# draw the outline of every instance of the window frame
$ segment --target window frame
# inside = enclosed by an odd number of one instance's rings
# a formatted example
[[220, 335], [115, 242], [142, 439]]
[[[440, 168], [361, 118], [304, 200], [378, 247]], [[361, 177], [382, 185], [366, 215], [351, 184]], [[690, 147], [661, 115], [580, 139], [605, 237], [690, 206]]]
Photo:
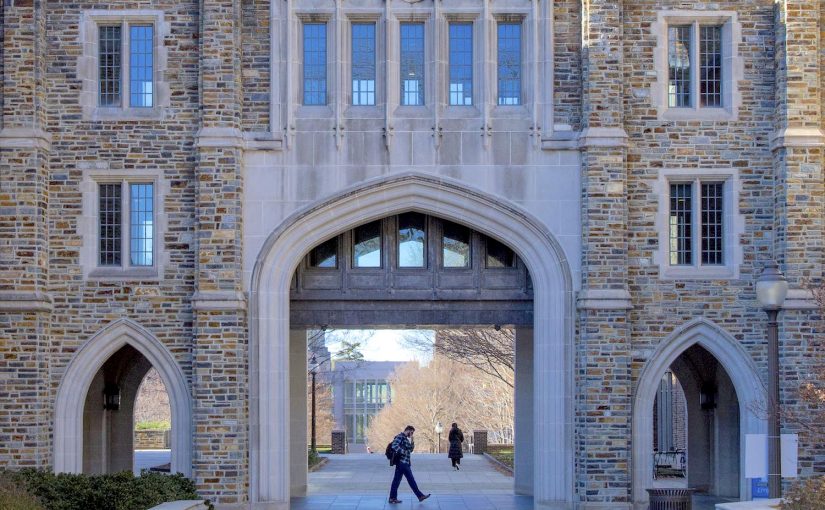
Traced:
[[[430, 53], [429, 49], [431, 42], [428, 38], [432, 31], [428, 18], [426, 19], [414, 16], [406, 17], [407, 16], [397, 19], [397, 24], [396, 39], [398, 51], [397, 56], [397, 67], [394, 71], [397, 75], [398, 80], [397, 83], [398, 104], [399, 108], [410, 109], [417, 109], [426, 108], [433, 103], [434, 97], [429, 85], [432, 79], [432, 70], [430, 64]], [[404, 96], [403, 81], [401, 77], [402, 67], [401, 57], [402, 51], [402, 26], [407, 25], [420, 25], [423, 31], [422, 40], [422, 68], [423, 76], [421, 80], [421, 88], [420, 92], [422, 100], [420, 104], [404, 104]]]
[[[738, 172], [734, 169], [668, 169], [661, 171], [654, 187], [654, 192], [660, 199], [655, 223], [658, 234], [658, 248], [653, 255], [653, 260], [659, 267], [660, 279], [737, 279], [742, 261], [742, 248], [738, 240], [744, 232], [744, 220], [738, 209], [738, 199], [741, 187]], [[671, 264], [670, 235], [670, 184], [682, 184], [691, 183], [691, 220], [692, 224], [691, 243], [691, 264]], [[696, 188], [708, 183], [722, 183], [722, 264], [702, 264], [702, 255], [701, 190]]]
[[[84, 277], [90, 280], [159, 280], [168, 261], [168, 254], [163, 245], [164, 236], [167, 229], [167, 217], [162, 208], [165, 198], [170, 192], [161, 170], [137, 172], [133, 173], [113, 172], [100, 168], [85, 171], [82, 188], [83, 192], [83, 214], [78, 226], [83, 235], [83, 245], [80, 256]], [[152, 220], [153, 224], [152, 241], [152, 266], [135, 265], [131, 264], [131, 184], [152, 184]], [[121, 230], [120, 249], [121, 259], [119, 265], [100, 265], [100, 229], [99, 216], [100, 210], [99, 193], [101, 184], [120, 184], [121, 194]]]
[[[514, 108], [525, 107], [528, 102], [525, 97], [525, 47], [526, 25], [524, 16], [518, 15], [498, 15], [493, 26], [491, 39], [493, 43], [491, 50], [495, 55], [493, 60], [494, 66], [494, 72], [492, 73], [494, 77], [493, 86], [494, 93], [492, 99], [494, 107], [506, 109]], [[504, 104], [500, 103], [499, 74], [499, 28], [503, 25], [515, 25], [519, 27], [519, 87], [518, 104]]]
[[[445, 59], [446, 67], [444, 75], [446, 84], [445, 91], [446, 99], [445, 104], [448, 109], [457, 108], [457, 109], [472, 108], [477, 108], [478, 99], [478, 82], [479, 74], [476, 68], [477, 54], [478, 50], [477, 45], [478, 38], [475, 20], [476, 16], [473, 15], [469, 16], [448, 15], [445, 20], [446, 48], [446, 57]], [[469, 26], [470, 38], [470, 61], [469, 65], [470, 73], [470, 104], [454, 104], [451, 102], [452, 94], [451, 88], [452, 82], [451, 76], [452, 72], [452, 44], [451, 29], [455, 25]]]
[[[301, 19], [300, 25], [299, 36], [300, 43], [299, 52], [300, 57], [299, 102], [300, 106], [304, 108], [322, 108], [329, 107], [334, 99], [333, 98], [330, 89], [330, 76], [335, 76], [330, 71], [330, 55], [331, 43], [331, 27], [332, 23], [326, 18], [317, 19], [313, 18]], [[305, 32], [308, 25], [320, 25], [324, 27], [324, 61], [323, 65], [324, 69], [324, 103], [305, 103], [306, 97], [306, 58]]]
[[[167, 51], [163, 43], [169, 32], [169, 26], [164, 20], [163, 11], [147, 9], [125, 9], [123, 10], [88, 10], [81, 14], [79, 37], [84, 53], [78, 58], [77, 74], [82, 83], [80, 98], [83, 120], [162, 120], [165, 110], [170, 104], [169, 84], [163, 79], [167, 65]], [[131, 26], [152, 25], [152, 106], [131, 106]], [[121, 26], [120, 50], [121, 54], [120, 97], [119, 105], [100, 105], [100, 28], [104, 26]]]
[[[379, 108], [385, 101], [383, 87], [386, 80], [383, 79], [386, 58], [382, 43], [385, 39], [384, 25], [379, 14], [359, 14], [350, 14], [346, 15], [345, 32], [345, 44], [341, 52], [342, 59], [346, 64], [344, 73], [345, 77], [344, 84], [344, 96], [346, 100], [346, 110], [353, 109], [360, 111]], [[372, 24], [374, 28], [375, 45], [374, 60], [375, 79], [374, 104], [354, 104], [353, 75], [353, 47], [352, 43], [353, 33], [353, 25]]]
[[[650, 26], [658, 45], [654, 50], [654, 66], [656, 73], [656, 79], [651, 86], [651, 100], [656, 108], [660, 120], [736, 120], [741, 103], [741, 94], [737, 83], [743, 79], [744, 67], [743, 59], [739, 54], [739, 42], [741, 38], [741, 30], [736, 11], [710, 11], [664, 10], [657, 13], [657, 20]], [[670, 67], [669, 62], [669, 28], [673, 26], [687, 26], [691, 26], [690, 69], [690, 106], [670, 106], [669, 99]], [[701, 106], [700, 29], [704, 26], [720, 26], [721, 66], [721, 106]]]

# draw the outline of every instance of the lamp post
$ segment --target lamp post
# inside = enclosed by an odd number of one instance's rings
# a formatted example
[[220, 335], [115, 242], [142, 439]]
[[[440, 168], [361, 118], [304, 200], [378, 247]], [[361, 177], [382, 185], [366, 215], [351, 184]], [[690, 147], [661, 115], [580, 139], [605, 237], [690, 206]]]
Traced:
[[440, 436], [443, 431], [443, 427], [440, 421], [438, 421], [435, 426], [435, 431], [438, 437], [437, 449], [437, 453], [440, 453]]
[[769, 377], [768, 382], [768, 419], [769, 423], [768, 440], [768, 485], [770, 498], [781, 498], [781, 445], [780, 441], [779, 392], [779, 359], [778, 336], [778, 315], [788, 291], [788, 283], [775, 262], [766, 264], [756, 284], [756, 292], [759, 305], [768, 315], [767, 329]]
[[316, 356], [313, 354], [310, 361], [311, 367], [310, 374], [311, 372], [311, 451], [316, 451], [316, 375], [317, 363]]

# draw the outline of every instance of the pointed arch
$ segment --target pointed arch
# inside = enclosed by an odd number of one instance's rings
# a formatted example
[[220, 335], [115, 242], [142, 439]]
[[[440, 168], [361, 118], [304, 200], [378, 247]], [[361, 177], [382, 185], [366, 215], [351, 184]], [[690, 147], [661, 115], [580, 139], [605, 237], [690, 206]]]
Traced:
[[192, 435], [191, 400], [187, 382], [180, 367], [166, 347], [151, 333], [130, 319], [120, 319], [111, 323], [92, 336], [75, 354], [69, 364], [59, 386], [55, 404], [54, 427], [54, 472], [80, 473], [83, 469], [83, 414], [86, 397], [90, 384], [98, 371], [108, 359], [125, 345], [130, 345], [144, 356], [158, 372], [169, 395], [172, 418], [171, 445], [172, 449], [171, 472], [180, 472], [187, 476], [191, 473], [192, 455], [191, 439]]
[[569, 264], [559, 244], [541, 222], [512, 205], [448, 179], [411, 173], [376, 179], [303, 209], [283, 222], [264, 243], [256, 262], [250, 287], [250, 410], [251, 418], [250, 479], [250, 501], [284, 506], [288, 504], [290, 487], [289, 456], [289, 285], [297, 265], [310, 249], [335, 235], [369, 221], [410, 211], [433, 215], [463, 224], [510, 246], [527, 265], [534, 287], [534, 314], [533, 437], [543, 437], [535, 444], [534, 465], [534, 499], [536, 507], [556, 508], [573, 504], [573, 289]]
[[676, 329], [662, 341], [643, 369], [636, 387], [633, 409], [632, 426], [633, 499], [635, 508], [647, 508], [648, 496], [646, 489], [652, 487], [653, 457], [653, 408], [657, 390], [663, 374], [686, 350], [694, 345], [699, 345], [712, 354], [723, 367], [733, 383], [739, 402], [740, 424], [740, 499], [750, 499], [750, 493], [744, 477], [745, 434], [765, 433], [767, 429], [766, 419], [755, 414], [755, 409], [761, 407], [766, 400], [766, 391], [757, 367], [750, 355], [735, 338], [722, 328], [705, 318], [696, 318]]

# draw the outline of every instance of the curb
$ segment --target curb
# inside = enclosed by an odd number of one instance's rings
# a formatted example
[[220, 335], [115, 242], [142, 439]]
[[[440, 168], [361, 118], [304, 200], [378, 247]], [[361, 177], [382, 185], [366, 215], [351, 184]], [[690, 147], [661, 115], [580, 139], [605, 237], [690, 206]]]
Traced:
[[321, 459], [318, 463], [313, 466], [308, 468], [308, 472], [314, 472], [322, 468], [325, 464], [329, 462], [329, 459], [326, 457], [321, 457]]
[[482, 455], [491, 463], [495, 466], [494, 467], [504, 474], [511, 476], [513, 476], [513, 469], [508, 466], [489, 454], [485, 452]]

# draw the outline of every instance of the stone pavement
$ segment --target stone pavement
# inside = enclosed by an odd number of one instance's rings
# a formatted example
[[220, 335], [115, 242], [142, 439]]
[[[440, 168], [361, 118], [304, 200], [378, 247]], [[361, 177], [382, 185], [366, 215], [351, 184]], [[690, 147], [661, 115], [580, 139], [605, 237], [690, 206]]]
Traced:
[[469, 454], [462, 461], [460, 472], [453, 470], [445, 454], [414, 454], [412, 458], [413, 471], [421, 491], [434, 495], [424, 503], [419, 503], [403, 479], [399, 491], [399, 498], [404, 502], [399, 505], [388, 505], [387, 500], [390, 483], [394, 472], [383, 454], [352, 454], [341, 456], [330, 455], [328, 464], [316, 472], [309, 474], [309, 496], [305, 498], [293, 498], [291, 506], [292, 510], [366, 510], [389, 509], [406, 510], [410, 509], [433, 510], [532, 510], [532, 498], [513, 495], [513, 478], [499, 472], [483, 457]]

